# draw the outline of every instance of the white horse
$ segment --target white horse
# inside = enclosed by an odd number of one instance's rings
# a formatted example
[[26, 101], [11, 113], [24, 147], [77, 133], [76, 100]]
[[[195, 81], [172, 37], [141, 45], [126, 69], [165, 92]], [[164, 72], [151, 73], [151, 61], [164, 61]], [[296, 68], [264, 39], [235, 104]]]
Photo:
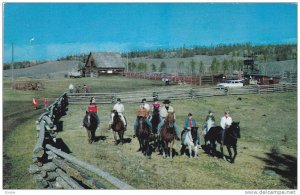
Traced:
[[[204, 136], [208, 133], [211, 128], [211, 127], [215, 127], [215, 123], [210, 116], [208, 120], [207, 120], [203, 130], [204, 134]], [[205, 146], [206, 144], [206, 139], [205, 141]]]
[[192, 148], [193, 146], [194, 153], [194, 157], [195, 159], [198, 155], [198, 144], [197, 135], [198, 127], [192, 127], [191, 129], [187, 129], [184, 131], [183, 131], [181, 136], [182, 142], [182, 147], [180, 151], [181, 152], [181, 156], [185, 151], [187, 145], [189, 149], [189, 156], [191, 159], [192, 155]]

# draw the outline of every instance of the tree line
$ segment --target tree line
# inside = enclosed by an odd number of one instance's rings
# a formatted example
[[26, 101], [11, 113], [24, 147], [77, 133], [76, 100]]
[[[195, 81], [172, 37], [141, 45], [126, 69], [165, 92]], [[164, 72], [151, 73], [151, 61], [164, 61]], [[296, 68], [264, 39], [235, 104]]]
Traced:
[[[223, 55], [228, 55], [232, 57], [250, 57], [256, 59], [254, 60], [260, 62], [277, 61], [281, 61], [288, 60], [297, 59], [297, 45], [295, 44], [257, 45], [253, 45], [249, 43], [244, 44], [230, 44], [224, 45], [222, 44], [214, 46], [194, 46], [190, 48], [183, 46], [179, 48], [169, 49], [165, 49], [147, 50], [126, 52], [121, 54], [123, 58], [127, 58], [132, 59], [141, 57], [158, 59], [179, 58], [185, 58], [192, 57], [196, 55], [206, 55], [210, 56]], [[85, 63], [87, 59], [89, 54], [77, 54], [73, 55], [70, 55], [63, 57], [57, 59], [57, 61], [68, 60], [76, 60]], [[20, 62], [14, 62], [14, 69], [24, 68], [36, 65], [47, 62], [48, 61], [22, 61]], [[144, 71], [149, 68], [142, 63], [140, 64], [131, 64], [132, 68], [139, 70]], [[212, 67], [212, 71], [218, 71], [221, 69], [216, 61]], [[11, 63], [3, 63], [3, 69], [5, 70], [11, 68]], [[150, 68], [157, 71], [161, 70], [160, 66], [156, 67], [151, 63]], [[224, 65], [225, 69], [229, 66], [225, 61]], [[218, 62], [222, 64], [224, 62]]]
[[[200, 75], [208, 73], [213, 74], [231, 74], [235, 71], [239, 71], [244, 69], [244, 64], [243, 60], [238, 60], [230, 59], [218, 60], [215, 56], [210, 64], [206, 64], [205, 65], [203, 61], [197, 61], [193, 59], [192, 58], [189, 62], [179, 61], [174, 65], [172, 66], [173, 72], [176, 72], [180, 74], [191, 75]], [[167, 73], [167, 65], [165, 61], [161, 61], [161, 63], [159, 64], [153, 64], [155, 63], [148, 64], [144, 62], [135, 63], [134, 61], [130, 61], [129, 63], [128, 61], [128, 71], [131, 72], [160, 72]]]
[[181, 48], [169, 49], [146, 50], [142, 51], [132, 51], [127, 53], [123, 53], [122, 56], [123, 57], [133, 58], [144, 57], [161, 59], [166, 58], [185, 58], [192, 57], [196, 55], [206, 55], [210, 56], [221, 55], [229, 55], [233, 57], [253, 57], [257, 58], [257, 60], [266, 62], [269, 61], [281, 61], [295, 59], [297, 58], [297, 45], [295, 44], [260, 45], [253, 45], [248, 43], [246, 44], [232, 44], [222, 45], [222, 44], [214, 46], [194, 46], [190, 48], [183, 46]]

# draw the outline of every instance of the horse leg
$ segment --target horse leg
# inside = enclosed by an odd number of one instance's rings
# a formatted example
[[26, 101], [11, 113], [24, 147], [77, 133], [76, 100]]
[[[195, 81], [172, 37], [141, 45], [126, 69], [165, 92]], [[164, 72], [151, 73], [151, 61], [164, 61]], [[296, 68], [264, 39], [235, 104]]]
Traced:
[[194, 149], [195, 155], [194, 153], [194, 158], [198, 157], [198, 145], [196, 143]]
[[96, 129], [94, 130], [92, 130], [91, 133], [91, 137], [92, 141], [95, 141], [95, 133]]
[[170, 151], [168, 151], [170, 159], [171, 157], [172, 159], [172, 146], [170, 142], [168, 145], [167, 143], [168, 147], [168, 150]]
[[183, 144], [180, 151], [180, 154], [183, 155], [186, 147], [187, 146]]
[[117, 140], [116, 131], [112, 131], [114, 132], [114, 136], [115, 144], [116, 146], [118, 144]]
[[235, 144], [233, 147], [234, 153], [234, 155], [231, 161], [231, 163], [234, 163], [235, 159], [237, 155], [237, 147]]
[[169, 146], [170, 150], [170, 158], [173, 158], [173, 149], [174, 139], [170, 144], [170, 148]]
[[223, 146], [221, 143], [220, 147], [221, 153], [221, 157], [224, 159], [222, 160], [226, 160], [225, 155], [224, 157]]
[[189, 156], [191, 159], [192, 155], [192, 150], [191, 145], [188, 145], [189, 151]]
[[123, 145], [123, 139], [122, 132], [119, 131], [118, 134], [120, 141], [121, 145]]
[[148, 157], [148, 159], [151, 159], [151, 154], [149, 141], [147, 141], [146, 153]]
[[212, 156], [214, 157], [216, 154], [216, 144], [214, 140], [212, 140], [210, 144], [211, 144], [212, 148], [211, 146], [212, 152]]
[[141, 144], [142, 141], [140, 137], [138, 137], [139, 145], [139, 150], [138, 148], [137, 152], [141, 151], [142, 147], [142, 142]]
[[166, 153], [167, 147], [166, 149], [166, 144], [163, 140], [162, 144], [163, 158], [166, 158]]
[[229, 154], [230, 160], [232, 160], [232, 153], [230, 147], [231, 146], [226, 146], [227, 148], [227, 150]]
[[88, 130], [87, 128], [88, 139], [88, 143], [92, 144], [90, 143], [92, 143], [91, 134], [91, 130]]

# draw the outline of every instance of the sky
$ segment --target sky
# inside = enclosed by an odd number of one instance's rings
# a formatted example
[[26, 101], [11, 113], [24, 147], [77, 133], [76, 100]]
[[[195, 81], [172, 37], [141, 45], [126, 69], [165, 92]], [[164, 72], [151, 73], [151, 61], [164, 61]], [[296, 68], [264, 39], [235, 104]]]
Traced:
[[12, 42], [14, 46], [14, 61], [37, 60], [52, 60], [74, 54], [86, 54], [92, 51], [97, 52], [105, 51], [110, 52], [125, 52], [134, 50], [165, 49], [179, 48], [183, 46], [187, 47], [200, 46], [208, 46], [222, 44], [249, 43], [254, 44], [268, 44], [297, 43], [297, 3], [291, 3], [177, 3], [103, 3], [5, 3], [3, 11], [3, 54], [4, 62], [12, 62]]

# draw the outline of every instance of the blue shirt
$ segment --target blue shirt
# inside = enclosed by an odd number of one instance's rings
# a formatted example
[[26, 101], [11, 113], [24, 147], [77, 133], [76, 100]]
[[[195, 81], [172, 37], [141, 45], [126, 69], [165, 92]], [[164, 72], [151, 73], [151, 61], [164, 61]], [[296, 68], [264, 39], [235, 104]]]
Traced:
[[[184, 128], [186, 128], [190, 127], [190, 120], [188, 117], [186, 120], [185, 118], [185, 123]], [[197, 125], [195, 119], [194, 118], [190, 119], [192, 120], [192, 127], [195, 127]]]

